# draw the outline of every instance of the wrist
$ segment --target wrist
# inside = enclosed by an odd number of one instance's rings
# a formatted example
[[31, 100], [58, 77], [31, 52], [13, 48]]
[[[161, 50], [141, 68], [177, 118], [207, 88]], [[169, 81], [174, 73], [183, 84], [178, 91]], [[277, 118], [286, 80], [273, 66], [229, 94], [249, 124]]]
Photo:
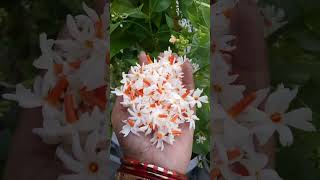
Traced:
[[170, 169], [153, 164], [148, 162], [137, 160], [132, 158], [124, 157], [121, 161], [121, 165], [116, 176], [116, 179], [120, 180], [139, 179], [153, 180], [154, 179], [165, 179], [180, 180], [184, 180], [188, 178], [183, 174]]
[[135, 153], [124, 153], [124, 158], [133, 159], [134, 159], [140, 162], [143, 162], [152, 164], [156, 166], [166, 168], [181, 174], [185, 174], [186, 173], [189, 162], [189, 160], [185, 160], [181, 158], [170, 158], [166, 156], [161, 154], [153, 153], [140, 152], [139, 154]]

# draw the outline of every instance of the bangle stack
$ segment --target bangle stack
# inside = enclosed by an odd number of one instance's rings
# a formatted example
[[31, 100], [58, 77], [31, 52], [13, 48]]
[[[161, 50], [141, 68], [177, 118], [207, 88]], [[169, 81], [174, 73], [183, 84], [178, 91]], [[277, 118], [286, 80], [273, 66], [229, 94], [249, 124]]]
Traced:
[[121, 161], [122, 163], [120, 167], [116, 176], [116, 180], [138, 180], [136, 179], [143, 180], [159, 180], [163, 179], [168, 180], [187, 180], [187, 177], [183, 174], [173, 171], [151, 164], [143, 162], [130, 158], [125, 157]]

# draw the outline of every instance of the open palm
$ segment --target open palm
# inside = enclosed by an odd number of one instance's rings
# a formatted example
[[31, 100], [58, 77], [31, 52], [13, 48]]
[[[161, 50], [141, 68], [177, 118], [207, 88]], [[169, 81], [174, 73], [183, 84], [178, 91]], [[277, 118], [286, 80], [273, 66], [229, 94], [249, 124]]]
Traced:
[[[128, 118], [129, 116], [127, 109], [120, 104], [122, 97], [117, 97], [112, 113], [112, 124], [115, 131], [118, 139], [120, 143], [124, 156], [134, 158], [146, 162], [150, 163], [176, 171], [181, 173], [185, 173], [187, 169], [191, 156], [192, 152], [193, 136], [193, 130], [189, 130], [189, 124], [183, 124], [183, 128], [182, 126], [181, 129], [183, 133], [178, 137], [176, 139], [173, 145], [166, 144], [166, 146], [163, 151], [162, 151], [155, 146], [150, 143], [151, 135], [145, 136], [144, 135], [138, 136], [131, 133], [125, 138], [123, 136], [120, 132], [124, 124], [122, 121]], [[185, 62], [182, 67], [184, 75], [183, 80], [182, 78], [183, 83], [187, 89], [193, 89], [194, 87], [192, 68], [191, 64], [189, 62]], [[139, 64], [147, 64], [147, 59], [146, 55], [143, 51], [139, 56]]]

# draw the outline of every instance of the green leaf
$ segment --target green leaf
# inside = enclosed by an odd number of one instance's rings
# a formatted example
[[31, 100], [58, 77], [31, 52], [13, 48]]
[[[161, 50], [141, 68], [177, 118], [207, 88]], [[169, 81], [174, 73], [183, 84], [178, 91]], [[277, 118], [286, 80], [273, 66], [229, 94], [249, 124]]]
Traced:
[[207, 6], [203, 6], [199, 9], [201, 10], [202, 17], [205, 23], [206, 27], [210, 27], [210, 22], [211, 24], [210, 19], [210, 8], [206, 7]]
[[166, 10], [167, 9], [168, 9], [171, 4], [172, 1], [170, 0], [151, 0], [149, 1], [151, 4], [150, 3], [151, 7], [151, 11], [157, 12], [161, 12]]
[[196, 142], [196, 140], [194, 140], [193, 145], [193, 153], [198, 154], [206, 155], [207, 154], [211, 151], [209, 151], [210, 147], [209, 149], [210, 145], [210, 142], [208, 138], [207, 139], [203, 144], [201, 144]]
[[170, 29], [173, 29], [174, 27], [174, 23], [172, 18], [166, 14], [165, 15], [167, 24]]
[[112, 22], [110, 25], [110, 33], [111, 35], [113, 31], [117, 28], [118, 28], [118, 27], [121, 23], [122, 22], [118, 22], [114, 24]]
[[131, 46], [135, 43], [135, 40], [133, 38], [123, 37], [119, 38], [111, 36], [110, 43], [111, 41], [110, 46], [110, 58], [111, 58], [120, 52], [121, 49], [123, 49], [127, 48]]
[[159, 30], [160, 27], [162, 18], [162, 14], [160, 13], [158, 13], [154, 15], [152, 19], [153, 22]]
[[120, 13], [124, 13], [135, 8], [131, 2], [130, 0], [116, 0], [118, 1], [114, 1], [112, 2], [110, 10], [116, 12]]
[[182, 0], [180, 1], [182, 5], [188, 6], [192, 5], [193, 1], [194, 0]]
[[136, 18], [147, 18], [148, 16], [141, 11], [143, 7], [143, 3], [141, 6], [140, 4], [140, 7], [130, 10], [126, 13], [128, 13], [128, 16]]

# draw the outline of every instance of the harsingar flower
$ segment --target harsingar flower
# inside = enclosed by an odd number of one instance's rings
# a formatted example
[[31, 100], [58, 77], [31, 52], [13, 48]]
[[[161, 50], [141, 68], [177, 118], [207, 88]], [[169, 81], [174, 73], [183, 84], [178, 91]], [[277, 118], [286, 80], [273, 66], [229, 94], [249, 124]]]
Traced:
[[123, 119], [124, 125], [121, 132], [125, 137], [130, 133], [138, 135], [139, 133], [150, 134], [152, 137], [151, 142], [163, 150], [165, 142], [169, 144], [173, 144], [175, 137], [181, 135], [182, 132], [179, 126], [180, 124], [189, 123], [189, 129], [195, 129], [195, 121], [200, 119], [196, 115], [194, 109], [196, 105], [199, 109], [202, 105], [202, 103], [208, 103], [208, 99], [207, 96], [201, 96], [203, 90], [198, 89], [194, 90], [185, 88], [182, 83], [183, 72], [181, 66], [188, 59], [185, 57], [177, 57], [170, 49], [161, 53], [163, 54], [153, 61], [148, 55], [148, 64], [132, 66], [129, 74], [123, 74], [123, 79], [121, 80], [122, 86], [114, 91], [112, 92], [118, 96], [123, 96], [123, 100], [122, 105], [128, 108], [129, 115], [128, 119]]
[[301, 108], [287, 112], [291, 101], [296, 97], [298, 90], [297, 88], [290, 90], [289, 88], [285, 88], [282, 84], [278, 86], [277, 90], [270, 95], [267, 100], [265, 106], [265, 113], [261, 112], [255, 113], [260, 117], [256, 119], [260, 122], [257, 126], [253, 128], [253, 131], [257, 136], [261, 144], [265, 144], [276, 130], [279, 134], [280, 143], [284, 146], [287, 146], [293, 144], [293, 136], [289, 126], [306, 131], [316, 131], [316, 130], [312, 123], [312, 111], [308, 108]]
[[99, 142], [99, 138], [98, 133], [95, 131], [89, 135], [85, 144], [84, 148], [81, 147], [80, 138], [78, 133], [74, 133], [72, 143], [72, 150], [73, 156], [69, 155], [63, 150], [61, 146], [57, 147], [56, 153], [57, 157], [62, 161], [65, 167], [75, 173], [70, 175], [63, 175], [58, 177], [58, 180], [65, 180], [69, 179], [74, 180], [78, 179], [95, 180], [102, 180], [106, 178], [108, 168], [106, 167], [108, 163], [107, 154], [108, 156], [108, 150], [102, 150], [101, 152], [97, 146]]
[[265, 37], [266, 37], [277, 31], [277, 30], [281, 28], [288, 23], [285, 20], [285, 14], [283, 10], [274, 6], [270, 5], [272, 6], [267, 6], [263, 8], [260, 9], [260, 11], [264, 19], [264, 33]]
[[196, 143], [199, 144], [203, 144], [207, 139], [204, 135], [198, 134], [197, 136]]

